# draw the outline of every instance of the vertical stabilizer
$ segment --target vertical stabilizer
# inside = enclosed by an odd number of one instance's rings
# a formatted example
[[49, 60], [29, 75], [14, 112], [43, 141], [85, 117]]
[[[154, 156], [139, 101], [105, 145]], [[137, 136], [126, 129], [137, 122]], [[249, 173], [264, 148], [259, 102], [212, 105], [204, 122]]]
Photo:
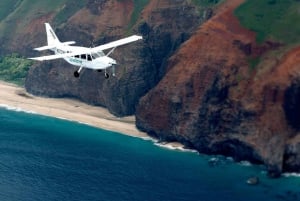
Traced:
[[60, 42], [55, 33], [51, 27], [49, 23], [45, 23], [46, 30], [47, 36], [48, 47], [49, 46], [51, 46], [59, 44]]

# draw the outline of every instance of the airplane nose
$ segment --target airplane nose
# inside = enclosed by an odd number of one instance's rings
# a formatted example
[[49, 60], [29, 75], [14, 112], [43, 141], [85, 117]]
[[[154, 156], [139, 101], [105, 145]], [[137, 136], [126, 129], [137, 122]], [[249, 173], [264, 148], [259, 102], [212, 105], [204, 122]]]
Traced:
[[117, 60], [111, 59], [110, 62], [110, 64], [115, 65], [117, 64], [116, 61]]

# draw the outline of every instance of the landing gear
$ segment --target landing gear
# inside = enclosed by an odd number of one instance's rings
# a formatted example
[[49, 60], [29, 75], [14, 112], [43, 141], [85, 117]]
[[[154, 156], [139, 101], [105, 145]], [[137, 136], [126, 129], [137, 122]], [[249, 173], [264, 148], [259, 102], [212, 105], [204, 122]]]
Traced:
[[[115, 65], [112, 65], [112, 76], [115, 77], [116, 76], [115, 71]], [[104, 74], [106, 79], [108, 79], [110, 77], [109, 74], [108, 75], [106, 68]]]
[[[74, 73], [74, 77], [77, 78], [80, 76], [80, 72], [82, 71], [83, 67], [81, 67], [76, 71]], [[109, 74], [106, 70], [106, 68], [104, 72], [104, 76], [107, 80], [110, 76]], [[115, 68], [113, 65], [112, 72], [112, 76], [115, 76]], [[100, 69], [96, 71], [101, 72], [103, 71]]]
[[74, 77], [77, 78], [80, 76], [80, 73], [83, 68], [84, 67], [80, 67], [77, 71], [74, 72]]
[[115, 77], [115, 65], [112, 65], [112, 76]]
[[74, 77], [77, 78], [79, 77], [80, 73], [77, 71], [74, 72]]
[[[104, 72], [104, 77], [107, 79], [110, 77], [106, 70], [106, 68]], [[96, 71], [101, 72], [102, 72], [102, 69], [99, 69]]]
[[109, 75], [106, 71], [104, 74], [106, 79], [110, 78], [109, 77]]

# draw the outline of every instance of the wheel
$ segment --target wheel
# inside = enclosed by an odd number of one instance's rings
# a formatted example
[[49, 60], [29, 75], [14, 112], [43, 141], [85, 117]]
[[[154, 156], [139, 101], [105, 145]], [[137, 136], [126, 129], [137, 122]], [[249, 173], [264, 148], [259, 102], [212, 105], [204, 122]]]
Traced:
[[105, 78], [108, 79], [109, 78], [109, 74], [107, 73], [105, 73]]
[[100, 69], [96, 71], [101, 72], [103, 71]]
[[78, 78], [80, 74], [78, 73], [80, 72], [76, 71], [74, 73], [74, 77]]

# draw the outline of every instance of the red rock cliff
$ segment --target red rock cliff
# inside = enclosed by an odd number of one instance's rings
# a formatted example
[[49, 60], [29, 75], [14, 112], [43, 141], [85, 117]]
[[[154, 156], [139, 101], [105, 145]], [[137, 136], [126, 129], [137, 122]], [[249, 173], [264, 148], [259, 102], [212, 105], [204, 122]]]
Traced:
[[[234, 9], [244, 1], [241, 0], [231, 0], [225, 2], [219, 9], [216, 16], [198, 28], [197, 32], [187, 41], [180, 48], [168, 61], [167, 73], [157, 86], [141, 99], [137, 108], [137, 127], [160, 139], [169, 141], [177, 140], [204, 153], [229, 155], [238, 160], [249, 160], [253, 162], [263, 163], [267, 165], [270, 175], [277, 176], [283, 171], [300, 171], [300, 139], [298, 135], [300, 130], [300, 122], [299, 118], [300, 110], [300, 48], [293, 49], [283, 56], [276, 59], [267, 55], [269, 51], [280, 47], [281, 45], [271, 42], [260, 45], [255, 44], [255, 34], [243, 28], [233, 14]], [[264, 60], [255, 69], [251, 68], [249, 61], [259, 57]]]

